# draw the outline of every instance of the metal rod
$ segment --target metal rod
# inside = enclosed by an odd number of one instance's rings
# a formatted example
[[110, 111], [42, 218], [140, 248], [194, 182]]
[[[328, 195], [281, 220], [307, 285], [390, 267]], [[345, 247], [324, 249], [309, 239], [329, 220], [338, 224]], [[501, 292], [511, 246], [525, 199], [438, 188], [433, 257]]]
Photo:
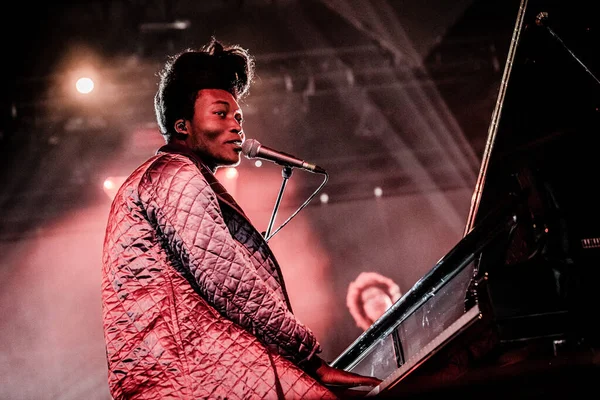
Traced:
[[283, 178], [279, 193], [274, 207], [268, 227], [264, 234], [264, 238], [268, 241], [270, 234], [274, 224], [279, 206], [288, 180], [292, 174], [292, 168], [288, 166], [284, 166], [282, 170], [282, 176]]
[[536, 17], [536, 24], [539, 26], [544, 26], [548, 31], [564, 48], [584, 69], [596, 82], [596, 83], [600, 84], [600, 81], [589, 69], [568, 47], [562, 40], [547, 24], [548, 16], [548, 12], [540, 12]]

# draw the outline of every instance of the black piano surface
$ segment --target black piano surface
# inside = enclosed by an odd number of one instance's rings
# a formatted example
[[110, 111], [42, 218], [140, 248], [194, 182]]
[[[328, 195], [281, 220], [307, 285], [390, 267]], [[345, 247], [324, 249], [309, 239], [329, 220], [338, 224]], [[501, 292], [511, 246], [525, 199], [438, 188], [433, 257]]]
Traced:
[[463, 239], [377, 321], [332, 362], [333, 366], [383, 379], [382, 384], [367, 393], [367, 397], [404, 398], [432, 398], [454, 394], [466, 397], [505, 398], [578, 398], [600, 387], [600, 332], [597, 319], [600, 313], [600, 200], [596, 181], [600, 168], [600, 38], [594, 1], [562, 0], [520, 1], [515, 10], [515, 25], [496, 106], [490, 124], [486, 147]]

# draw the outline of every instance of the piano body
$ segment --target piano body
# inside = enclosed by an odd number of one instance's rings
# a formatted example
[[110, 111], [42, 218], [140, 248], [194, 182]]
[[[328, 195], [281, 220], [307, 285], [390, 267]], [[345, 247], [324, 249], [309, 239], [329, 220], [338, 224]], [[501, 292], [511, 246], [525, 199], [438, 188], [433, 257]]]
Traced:
[[383, 382], [368, 393], [367, 397], [400, 398], [430, 398], [452, 394], [490, 398], [555, 398], [585, 393], [600, 384], [600, 331], [597, 327], [600, 314], [600, 206], [596, 185], [600, 161], [600, 65], [597, 15], [593, 9], [593, 2], [576, 1], [522, 0], [515, 12], [515, 26], [466, 227], [462, 240], [447, 254], [377, 321], [331, 363], [336, 367], [381, 378]]

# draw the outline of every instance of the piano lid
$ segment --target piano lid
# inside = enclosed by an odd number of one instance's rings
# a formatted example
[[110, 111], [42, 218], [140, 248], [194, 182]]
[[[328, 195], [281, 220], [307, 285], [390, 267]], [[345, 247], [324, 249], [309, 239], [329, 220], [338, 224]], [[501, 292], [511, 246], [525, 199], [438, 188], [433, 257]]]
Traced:
[[597, 164], [595, 148], [599, 141], [600, 125], [600, 69], [598, 51], [600, 43], [598, 15], [592, 0], [523, 0], [515, 11], [516, 22], [495, 109], [492, 116], [480, 171], [466, 228], [467, 233], [492, 207], [497, 198], [512, 190], [514, 174], [525, 168], [540, 172], [557, 183], [568, 185], [563, 190], [567, 208], [583, 210], [581, 194], [590, 194], [592, 174]]
[[[600, 198], [595, 187], [600, 161], [600, 69], [598, 53], [600, 40], [594, 0], [521, 0], [515, 10], [515, 24], [477, 181], [463, 239], [379, 319], [333, 362], [334, 366], [385, 379], [369, 396], [394, 397], [430, 391], [451, 379], [469, 375], [480, 383], [501, 369], [496, 361], [474, 367], [463, 365], [461, 357], [494, 353], [496, 360], [524, 365], [501, 353], [515, 343], [518, 350], [521, 343], [542, 343], [543, 353], [560, 342], [599, 348], [600, 334], [589, 316], [597, 313], [600, 303], [598, 292], [600, 252]], [[506, 379], [487, 396], [517, 396]], [[558, 392], [558, 384], [566, 382], [555, 375], [557, 386], [550, 385], [547, 379], [537, 383]], [[525, 368], [509, 370], [508, 375], [529, 376]], [[543, 359], [542, 365], [560, 365], [557, 359]], [[526, 382], [520, 381], [521, 393], [527, 393]], [[559, 376], [574, 377], [561, 369]]]

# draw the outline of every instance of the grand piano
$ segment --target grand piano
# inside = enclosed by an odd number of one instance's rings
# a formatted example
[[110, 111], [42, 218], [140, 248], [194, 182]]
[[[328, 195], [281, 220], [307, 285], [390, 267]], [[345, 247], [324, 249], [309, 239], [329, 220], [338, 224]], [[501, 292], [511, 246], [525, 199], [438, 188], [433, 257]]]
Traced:
[[558, 0], [522, 0], [514, 10], [515, 24], [477, 181], [463, 238], [379, 319], [332, 362], [333, 366], [366, 375], [378, 376], [383, 382], [366, 393], [367, 397], [394, 398], [434, 398], [451, 395], [487, 398], [580, 398], [600, 386], [600, 197], [596, 186], [600, 164], [600, 44], [595, 1]]

